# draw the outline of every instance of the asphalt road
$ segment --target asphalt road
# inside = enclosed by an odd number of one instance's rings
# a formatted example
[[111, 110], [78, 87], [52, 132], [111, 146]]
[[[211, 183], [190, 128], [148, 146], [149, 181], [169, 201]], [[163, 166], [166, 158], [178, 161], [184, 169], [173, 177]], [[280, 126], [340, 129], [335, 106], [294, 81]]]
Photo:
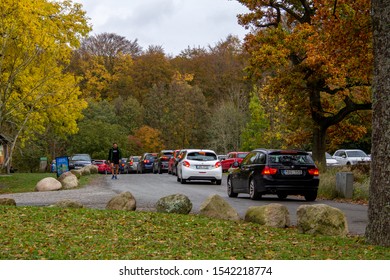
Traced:
[[190, 198], [193, 205], [192, 213], [197, 213], [201, 205], [209, 195], [217, 194], [226, 200], [230, 205], [236, 209], [243, 219], [247, 210], [251, 206], [257, 206], [266, 205], [272, 203], [279, 203], [285, 205], [289, 211], [292, 225], [296, 225], [296, 214], [297, 208], [301, 205], [321, 204], [326, 204], [339, 209], [343, 211], [347, 217], [350, 234], [356, 234], [363, 235], [368, 221], [367, 214], [367, 206], [347, 203], [342, 203], [326, 200], [317, 200], [314, 202], [306, 202], [303, 197], [289, 196], [286, 200], [281, 201], [274, 195], [264, 196], [261, 200], [255, 201], [250, 199], [248, 194], [239, 194], [238, 198], [228, 198], [226, 190], [226, 175], [221, 186], [211, 184], [207, 182], [190, 182], [186, 184], [181, 184], [177, 182], [176, 177], [168, 174], [150, 174], [138, 174], [120, 175], [117, 180], [111, 180], [109, 176], [105, 178], [106, 183], [114, 191], [118, 193], [126, 191], [130, 191], [137, 200], [137, 208], [153, 208], [158, 199], [165, 196], [173, 194], [183, 194]]
[[118, 193], [130, 191], [136, 199], [137, 203], [137, 210], [153, 210], [155, 205], [159, 198], [173, 194], [183, 194], [190, 198], [193, 205], [192, 213], [197, 213], [201, 205], [210, 195], [217, 194], [226, 200], [230, 205], [236, 209], [242, 218], [243, 218], [249, 206], [259, 206], [274, 203], [279, 203], [285, 205], [289, 211], [292, 225], [296, 225], [296, 214], [297, 208], [301, 205], [319, 204], [323, 203], [339, 209], [343, 211], [347, 217], [349, 230], [351, 234], [356, 234], [363, 235], [368, 221], [367, 214], [367, 206], [323, 200], [317, 200], [314, 202], [306, 202], [303, 197], [296, 197], [292, 196], [283, 201], [278, 200], [275, 195], [264, 196], [261, 200], [255, 201], [251, 200], [248, 195], [241, 194], [236, 198], [228, 198], [226, 191], [226, 175], [220, 186], [202, 182], [190, 182], [186, 184], [181, 184], [176, 181], [176, 177], [168, 174], [124, 174], [118, 176], [118, 180], [112, 180], [110, 175], [103, 175], [91, 185], [80, 189], [70, 190], [64, 190], [53, 192], [38, 192], [11, 194], [0, 195], [0, 198], [5, 197], [14, 198], [18, 206], [28, 205], [31, 206], [44, 206], [53, 204], [60, 200], [69, 199], [78, 201], [87, 207], [103, 209], [109, 200]]

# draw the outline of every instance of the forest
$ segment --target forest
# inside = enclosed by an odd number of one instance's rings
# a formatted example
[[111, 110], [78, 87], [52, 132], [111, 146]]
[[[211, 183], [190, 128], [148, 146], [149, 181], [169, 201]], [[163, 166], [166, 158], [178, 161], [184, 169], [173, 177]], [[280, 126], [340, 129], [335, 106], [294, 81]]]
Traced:
[[113, 142], [117, 142], [125, 156], [138, 155], [144, 152], [157, 152], [162, 149], [209, 148], [222, 155], [234, 150], [248, 151], [255, 148], [295, 148], [311, 151], [319, 164], [325, 163], [325, 151], [332, 152], [339, 148], [360, 148], [369, 154], [371, 150], [371, 86], [373, 62], [370, 0], [263, 1], [237, 0], [250, 10], [247, 14], [238, 15], [238, 23], [249, 30], [243, 42], [233, 34], [206, 48], [187, 48], [175, 57], [167, 55], [161, 46], [140, 47], [136, 38], [125, 38], [119, 34], [107, 33], [92, 35], [86, 14], [81, 5], [68, 1], [55, 2], [39, 0], [29, 4], [6, 0], [1, 3], [0, 44], [0, 133], [10, 139], [10, 158], [2, 163], [2, 169], [11, 166], [19, 170], [34, 171], [38, 166], [40, 157], [54, 158], [75, 153], [88, 153], [95, 159], [105, 159]]

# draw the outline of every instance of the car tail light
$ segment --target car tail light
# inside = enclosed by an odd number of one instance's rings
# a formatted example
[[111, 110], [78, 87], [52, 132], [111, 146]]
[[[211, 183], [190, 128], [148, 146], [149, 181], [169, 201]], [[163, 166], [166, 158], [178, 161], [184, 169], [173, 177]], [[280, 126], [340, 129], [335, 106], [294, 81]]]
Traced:
[[319, 176], [319, 170], [316, 168], [312, 168], [314, 169], [309, 169], [308, 172], [310, 175], [315, 176]]
[[149, 160], [144, 160], [145, 165], [146, 164], [149, 163]]
[[183, 166], [188, 167], [190, 167], [190, 163], [188, 161], [184, 161], [183, 164]]
[[278, 169], [276, 168], [270, 168], [269, 166], [265, 166], [265, 168], [263, 169], [261, 174], [264, 175], [275, 175], [277, 173]]
[[215, 165], [216, 169], [217, 168], [221, 167], [221, 162], [218, 161]]

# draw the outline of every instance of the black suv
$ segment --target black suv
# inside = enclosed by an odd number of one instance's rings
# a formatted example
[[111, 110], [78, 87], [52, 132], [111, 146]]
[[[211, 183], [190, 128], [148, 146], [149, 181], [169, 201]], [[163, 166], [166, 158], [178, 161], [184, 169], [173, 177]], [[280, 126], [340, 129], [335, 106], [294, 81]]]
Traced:
[[153, 173], [156, 174], [158, 173], [161, 174], [164, 172], [168, 172], [168, 166], [170, 158], [173, 156], [174, 151], [172, 150], [162, 150], [159, 154], [153, 165]]
[[248, 193], [251, 199], [260, 199], [263, 194], [276, 194], [279, 199], [284, 199], [289, 195], [303, 195], [307, 201], [314, 201], [317, 196], [319, 181], [319, 171], [309, 153], [297, 150], [278, 150], [256, 149], [249, 153], [239, 165], [237, 162], [233, 164], [234, 169], [229, 173], [227, 180], [227, 191], [229, 197], [237, 197], [239, 193]]

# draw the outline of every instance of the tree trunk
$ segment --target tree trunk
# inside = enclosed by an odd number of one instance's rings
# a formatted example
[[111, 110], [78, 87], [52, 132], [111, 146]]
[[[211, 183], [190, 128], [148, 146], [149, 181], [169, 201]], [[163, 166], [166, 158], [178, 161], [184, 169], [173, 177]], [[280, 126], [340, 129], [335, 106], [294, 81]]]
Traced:
[[322, 170], [326, 170], [326, 160], [325, 156], [326, 148], [326, 136], [327, 128], [326, 128], [319, 126], [315, 126], [313, 130], [313, 149], [312, 147], [313, 158], [318, 164], [321, 169]]
[[374, 33], [374, 66], [373, 89], [373, 108], [372, 141], [372, 149], [371, 178], [369, 194], [368, 223], [366, 230], [366, 237], [368, 242], [377, 245], [390, 246], [390, 154], [388, 148], [390, 144], [390, 61], [390, 2], [387, 0], [372, 0], [373, 21]]

